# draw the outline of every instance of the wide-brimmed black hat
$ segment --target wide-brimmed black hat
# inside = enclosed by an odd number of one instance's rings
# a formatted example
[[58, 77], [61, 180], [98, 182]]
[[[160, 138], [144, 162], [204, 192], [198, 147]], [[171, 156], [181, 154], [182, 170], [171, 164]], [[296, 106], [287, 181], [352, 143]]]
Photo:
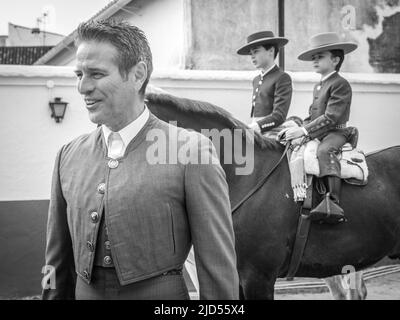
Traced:
[[240, 55], [250, 55], [250, 49], [261, 45], [275, 45], [279, 47], [283, 47], [284, 46], [288, 43], [288, 39], [287, 39], [283, 37], [275, 37], [273, 32], [271, 31], [263, 31], [255, 33], [254, 33], [248, 36], [247, 39], [247, 44], [238, 49], [237, 52]]

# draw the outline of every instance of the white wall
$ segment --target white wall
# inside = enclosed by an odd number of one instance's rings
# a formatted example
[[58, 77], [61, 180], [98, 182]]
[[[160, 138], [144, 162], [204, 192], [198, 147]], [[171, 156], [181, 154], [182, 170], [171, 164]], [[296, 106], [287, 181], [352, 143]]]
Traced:
[[[76, 80], [71, 67], [27, 66], [0, 66], [0, 201], [17, 200], [36, 200], [49, 198], [52, 169], [56, 153], [63, 144], [84, 133], [92, 131], [96, 126], [90, 122], [80, 96], [75, 87]], [[359, 146], [366, 152], [393, 145], [400, 145], [400, 75], [367, 75], [350, 74], [345, 75], [352, 84], [354, 93], [350, 124], [357, 126], [360, 130]], [[207, 101], [225, 108], [242, 121], [248, 121], [250, 112], [251, 82], [254, 72], [204, 71], [180, 71], [172, 74], [158, 72], [154, 73], [151, 83], [179, 96]], [[313, 82], [317, 80], [317, 75], [305, 73], [293, 73], [294, 93], [290, 114], [305, 116], [312, 98]], [[64, 119], [61, 123], [57, 123], [51, 118], [48, 102], [55, 97], [60, 97], [65, 101], [69, 102]], [[46, 86], [47, 80], [52, 80], [56, 86], [50, 91]]]
[[32, 29], [16, 25], [9, 23], [8, 28], [8, 38], [6, 42], [8, 46], [55, 46], [65, 37], [62, 35], [42, 31], [38, 34], [32, 34]]
[[[62, 145], [80, 134], [91, 131], [95, 126], [89, 121], [80, 97], [75, 88], [75, 80], [72, 73], [72, 69], [45, 67], [0, 66], [0, 137], [0, 148], [1, 152], [0, 163], [0, 200], [27, 200], [48, 199], [52, 170], [56, 153]], [[69, 102], [64, 119], [61, 123], [57, 123], [50, 117], [51, 113], [48, 102], [55, 97], [61, 97], [63, 101]], [[46, 86], [46, 82], [51, 79], [56, 85], [50, 92]]]
[[[115, 16], [121, 17], [143, 30], [149, 42], [153, 56], [154, 70], [160, 70], [182, 68], [183, 62], [184, 27], [183, 8], [183, 0], [161, 0], [153, 1], [135, 1], [127, 7], [134, 8], [139, 6], [140, 10], [135, 14], [131, 14], [125, 11], [121, 11]], [[141, 2], [144, 4], [141, 6]]]
[[[159, 0], [155, 1], [143, 0], [137, 0], [125, 6], [123, 10], [119, 11], [111, 17], [117, 20], [121, 19], [127, 21], [143, 30], [148, 40], [152, 52], [153, 58], [154, 70], [169, 70], [183, 68], [184, 60], [184, 33], [183, 0]], [[48, 62], [47, 65], [73, 66], [76, 64], [74, 47], [68, 47]]]

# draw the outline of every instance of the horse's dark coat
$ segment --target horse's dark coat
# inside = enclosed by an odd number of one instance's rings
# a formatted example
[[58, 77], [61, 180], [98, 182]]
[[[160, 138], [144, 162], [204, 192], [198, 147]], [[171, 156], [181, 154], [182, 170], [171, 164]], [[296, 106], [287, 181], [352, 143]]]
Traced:
[[[336, 226], [312, 224], [306, 249], [297, 276], [322, 278], [341, 273], [344, 266], [350, 265], [360, 269], [371, 265], [388, 255], [398, 255], [400, 246], [400, 176], [398, 172], [400, 165], [400, 145], [367, 155], [367, 161], [370, 173], [368, 185], [361, 187], [343, 184], [341, 204], [349, 221]], [[233, 217], [238, 261], [238, 269], [245, 299], [273, 299], [275, 279], [286, 274], [296, 231], [299, 207], [293, 200], [288, 167], [285, 161], [258, 191], [236, 211]], [[229, 129], [246, 128], [244, 124], [237, 120], [224, 110], [208, 103], [164, 95], [147, 95], [148, 105], [153, 113], [165, 121], [177, 121], [179, 126], [199, 131], [203, 128]], [[273, 141], [256, 134], [254, 149], [254, 172], [248, 176], [237, 176], [234, 169], [237, 164], [223, 164], [224, 154], [220, 155], [230, 189], [231, 204], [233, 208], [257, 182], [263, 174], [272, 168], [281, 156], [283, 148]]]

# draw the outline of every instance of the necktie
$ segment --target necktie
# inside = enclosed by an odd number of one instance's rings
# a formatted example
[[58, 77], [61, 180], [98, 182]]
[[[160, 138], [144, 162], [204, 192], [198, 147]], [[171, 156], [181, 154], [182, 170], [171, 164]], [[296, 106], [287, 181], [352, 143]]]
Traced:
[[111, 158], [116, 159], [122, 157], [123, 155], [124, 144], [122, 139], [119, 133], [117, 132], [111, 132], [108, 139], [108, 156]]

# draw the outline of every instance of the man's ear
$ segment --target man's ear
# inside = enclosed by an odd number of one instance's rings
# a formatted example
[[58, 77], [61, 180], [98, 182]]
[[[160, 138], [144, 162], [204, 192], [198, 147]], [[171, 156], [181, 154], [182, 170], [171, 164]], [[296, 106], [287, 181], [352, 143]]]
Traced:
[[133, 81], [135, 89], [138, 91], [140, 90], [147, 77], [147, 66], [144, 61], [140, 61], [131, 69], [130, 76], [132, 81]]

